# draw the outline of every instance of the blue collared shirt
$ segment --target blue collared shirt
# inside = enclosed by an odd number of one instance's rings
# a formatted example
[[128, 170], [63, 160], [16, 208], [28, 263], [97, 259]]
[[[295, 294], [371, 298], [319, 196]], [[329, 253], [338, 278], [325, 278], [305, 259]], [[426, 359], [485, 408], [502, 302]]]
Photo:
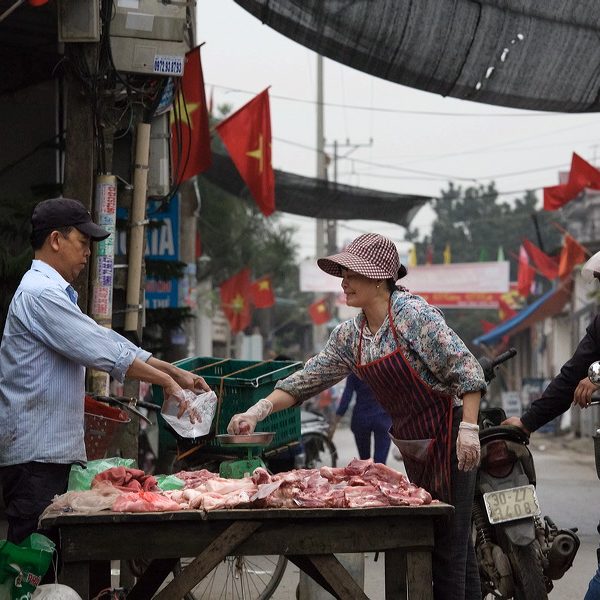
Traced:
[[114, 331], [99, 325], [81, 311], [76, 303], [77, 293], [56, 270], [43, 261], [34, 260], [30, 269], [24, 276], [11, 302], [0, 348], [0, 466], [36, 461], [54, 463], [85, 462], [84, 421], [85, 366], [107, 372], [115, 379], [122, 382], [128, 369], [136, 357], [147, 362], [151, 354], [139, 348]]

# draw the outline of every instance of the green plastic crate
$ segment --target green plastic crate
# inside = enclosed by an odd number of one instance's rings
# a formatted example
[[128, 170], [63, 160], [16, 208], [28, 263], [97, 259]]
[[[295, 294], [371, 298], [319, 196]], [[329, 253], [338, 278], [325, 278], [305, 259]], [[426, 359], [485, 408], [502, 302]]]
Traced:
[[[232, 359], [221, 359], [213, 357], [193, 357], [172, 363], [183, 369], [200, 375], [217, 394], [220, 398], [220, 409], [214, 420], [214, 434], [226, 433], [229, 422], [233, 415], [244, 411], [273, 391], [276, 382], [302, 368], [302, 363], [294, 361], [247, 361]], [[257, 431], [275, 431], [274, 441], [264, 450], [280, 447], [300, 439], [300, 411], [293, 407], [270, 415], [257, 425]], [[153, 398], [157, 403], [162, 404], [162, 387], [153, 385]], [[218, 442], [213, 439], [205, 444], [210, 448], [220, 447]], [[248, 452], [245, 447], [239, 453]], [[231, 452], [232, 448], [228, 446], [227, 451]]]

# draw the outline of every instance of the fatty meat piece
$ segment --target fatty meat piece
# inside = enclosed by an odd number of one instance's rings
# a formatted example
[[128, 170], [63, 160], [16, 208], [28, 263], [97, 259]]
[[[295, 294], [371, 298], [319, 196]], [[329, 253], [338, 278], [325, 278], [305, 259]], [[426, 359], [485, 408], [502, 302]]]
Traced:
[[195, 488], [198, 489], [223, 495], [233, 492], [244, 490], [254, 493], [257, 491], [257, 487], [254, 482], [249, 476], [241, 479], [231, 479], [217, 478], [209, 480], [200, 486]]
[[154, 492], [139, 491], [139, 492], [122, 493], [115, 501], [112, 506], [112, 511], [117, 512], [153, 512], [174, 511], [182, 509], [180, 504], [161, 494]]
[[104, 510], [109, 510], [118, 496], [123, 492], [108, 484], [97, 485], [93, 490], [71, 491], [65, 493], [54, 497], [53, 501], [45, 510], [41, 518], [50, 512], [68, 512], [72, 511], [84, 513], [92, 513]]
[[181, 471], [175, 474], [176, 477], [184, 481], [184, 488], [194, 488], [202, 484], [211, 479], [219, 478], [218, 474], [212, 472], [205, 469], [201, 469], [196, 471]]
[[346, 506], [350, 508], [363, 507], [379, 507], [390, 506], [390, 503], [388, 499], [380, 490], [373, 486], [363, 486], [359, 487], [353, 486], [349, 486], [343, 489], [343, 492], [345, 496]]

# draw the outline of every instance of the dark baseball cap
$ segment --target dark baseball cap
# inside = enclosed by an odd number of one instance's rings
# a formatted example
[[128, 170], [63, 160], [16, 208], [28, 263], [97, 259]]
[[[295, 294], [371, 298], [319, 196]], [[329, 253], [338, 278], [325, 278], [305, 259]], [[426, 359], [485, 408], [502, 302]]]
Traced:
[[80, 201], [73, 199], [60, 197], [45, 200], [36, 205], [32, 213], [31, 222], [33, 231], [52, 230], [68, 226], [73, 226], [81, 232], [87, 235], [94, 241], [100, 241], [107, 238], [110, 233], [92, 221], [91, 214]]

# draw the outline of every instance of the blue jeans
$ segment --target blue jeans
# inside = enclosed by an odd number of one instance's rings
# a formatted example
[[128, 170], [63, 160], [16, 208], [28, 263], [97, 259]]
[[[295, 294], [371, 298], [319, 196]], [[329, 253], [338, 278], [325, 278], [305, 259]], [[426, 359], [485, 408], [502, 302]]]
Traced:
[[588, 590], [583, 600], [600, 600], [600, 565], [599, 565], [596, 572], [590, 581], [589, 585]]

